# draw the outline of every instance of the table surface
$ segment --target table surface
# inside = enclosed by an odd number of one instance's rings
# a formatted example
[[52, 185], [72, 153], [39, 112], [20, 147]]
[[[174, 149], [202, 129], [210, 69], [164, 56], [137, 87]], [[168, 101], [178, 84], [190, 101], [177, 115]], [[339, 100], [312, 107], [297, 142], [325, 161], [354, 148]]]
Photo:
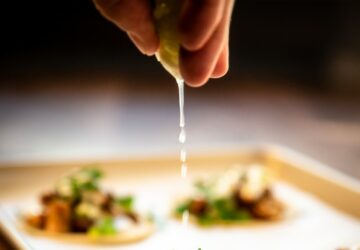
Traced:
[[[113, 158], [141, 154], [160, 154], [164, 152], [177, 152], [179, 145], [177, 141], [179, 116], [178, 111], [177, 89], [175, 84], [159, 81], [155, 88], [150, 84], [143, 84], [146, 80], [123, 79], [98, 77], [82, 79], [62, 79], [65, 84], [57, 84], [50, 87], [44, 87], [43, 83], [50, 79], [43, 79], [30, 86], [15, 89], [11, 88], [0, 91], [0, 165], [18, 164], [23, 162], [62, 161], [68, 160]], [[331, 94], [316, 90], [306, 90], [295, 85], [269, 83], [265, 81], [224, 79], [214, 82], [203, 88], [197, 89], [186, 89], [186, 101], [185, 106], [189, 153], [194, 149], [205, 147], [218, 147], [243, 143], [271, 143], [283, 145], [294, 149], [356, 178], [360, 177], [360, 98]], [[0, 238], [0, 249], [11, 249], [4, 240]]]

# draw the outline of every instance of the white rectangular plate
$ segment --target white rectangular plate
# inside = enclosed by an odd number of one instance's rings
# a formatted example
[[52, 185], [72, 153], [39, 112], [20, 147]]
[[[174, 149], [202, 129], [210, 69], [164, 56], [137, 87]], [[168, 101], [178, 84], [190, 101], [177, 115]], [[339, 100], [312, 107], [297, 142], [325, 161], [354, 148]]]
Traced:
[[[188, 180], [180, 179], [180, 168], [177, 156], [170, 156], [142, 159], [132, 159], [103, 162], [99, 166], [107, 173], [104, 183], [104, 188], [112, 190], [117, 193], [131, 193], [136, 195], [137, 207], [145, 213], [150, 211], [155, 215], [158, 228], [157, 232], [147, 240], [129, 245], [106, 246], [106, 249], [133, 250], [141, 249], [168, 250], [176, 249], [229, 250], [248, 249], [305, 250], [337, 249], [341, 247], [355, 247], [360, 245], [360, 192], [359, 183], [305, 157], [284, 148], [275, 147], [245, 148], [234, 150], [218, 151], [205, 154], [199, 154], [189, 158], [189, 173]], [[190, 224], [186, 227], [168, 216], [175, 197], [189, 187], [189, 183], [196, 178], [215, 175], [236, 164], [251, 164], [258, 163], [278, 170], [280, 179], [274, 187], [276, 195], [291, 207], [292, 215], [284, 221], [253, 225], [243, 225], [228, 227], [201, 228]], [[61, 164], [50, 164], [4, 167], [0, 168], [0, 195], [1, 199], [0, 222], [3, 230], [20, 249], [62, 249], [83, 250], [99, 249], [99, 246], [66, 243], [30, 235], [18, 228], [18, 212], [29, 209], [37, 202], [36, 198], [43, 191], [50, 189], [53, 182], [59, 175], [76, 166], [80, 166], [85, 163], [73, 163]]]

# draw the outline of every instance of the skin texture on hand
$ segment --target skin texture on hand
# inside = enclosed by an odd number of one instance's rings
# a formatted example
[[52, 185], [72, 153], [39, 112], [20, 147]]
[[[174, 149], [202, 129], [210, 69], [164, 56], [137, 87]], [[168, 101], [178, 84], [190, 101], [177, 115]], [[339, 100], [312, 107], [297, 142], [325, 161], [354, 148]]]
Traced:
[[[201, 86], [207, 82], [210, 78], [218, 78], [223, 76], [227, 73], [229, 65], [229, 31], [232, 11], [235, 0], [179, 0], [184, 2], [184, 7], [179, 20], [179, 30], [181, 47], [180, 56], [180, 71], [186, 83], [191, 86], [196, 87]], [[135, 45], [142, 53], [150, 56], [155, 54], [159, 46], [159, 41], [154, 24], [153, 16], [153, 12], [150, 0], [94, 0], [95, 5], [102, 15], [121, 29], [127, 33], [129, 37]]]

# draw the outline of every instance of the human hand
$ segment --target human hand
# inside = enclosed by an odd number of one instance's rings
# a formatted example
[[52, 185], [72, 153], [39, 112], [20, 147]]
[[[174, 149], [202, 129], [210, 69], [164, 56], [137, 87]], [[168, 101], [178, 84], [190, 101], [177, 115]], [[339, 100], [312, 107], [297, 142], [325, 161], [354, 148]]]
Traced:
[[[229, 47], [228, 45], [230, 21], [234, 0], [182, 0], [184, 3], [184, 8], [179, 21], [179, 29], [181, 49], [180, 54], [180, 71], [185, 81], [191, 86], [201, 86], [207, 82], [210, 78], [217, 78], [221, 77], [227, 73], [229, 65]], [[143, 53], [150, 56], [155, 54], [159, 46], [159, 41], [153, 19], [153, 11], [150, 0], [93, 0], [96, 6], [102, 15], [126, 32], [138, 49]]]

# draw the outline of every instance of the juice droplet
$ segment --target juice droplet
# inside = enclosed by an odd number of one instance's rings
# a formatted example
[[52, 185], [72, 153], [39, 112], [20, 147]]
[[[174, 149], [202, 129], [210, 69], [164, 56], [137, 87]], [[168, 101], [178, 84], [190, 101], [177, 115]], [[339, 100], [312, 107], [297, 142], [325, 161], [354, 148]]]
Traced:
[[180, 121], [179, 126], [182, 128], [186, 127], [185, 126], [184, 108], [184, 80], [180, 79], [176, 79], [177, 85], [178, 83], [179, 94], [179, 98], [180, 116]]
[[187, 158], [187, 153], [185, 148], [182, 148], [180, 152], [180, 159], [182, 163], [185, 163]]
[[187, 164], [186, 163], [182, 163], [181, 168], [181, 174], [182, 178], [186, 178], [187, 174], [187, 169], [188, 171]]
[[183, 227], [187, 228], [186, 227], [188, 226], [189, 218], [189, 211], [187, 210], [183, 212], [182, 217], [182, 223]]
[[186, 132], [184, 127], [181, 127], [180, 134], [179, 133], [179, 138], [178, 138], [180, 143], [184, 144], [186, 141]]

